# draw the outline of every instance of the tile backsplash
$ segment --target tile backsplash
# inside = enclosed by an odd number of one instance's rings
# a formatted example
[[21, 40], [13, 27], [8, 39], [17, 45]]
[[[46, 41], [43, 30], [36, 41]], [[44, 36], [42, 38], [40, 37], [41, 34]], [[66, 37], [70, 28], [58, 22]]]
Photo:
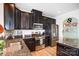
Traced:
[[39, 34], [39, 31], [41, 35], [44, 31], [45, 33], [45, 30], [13, 30], [11, 31], [5, 31], [5, 37], [9, 36], [10, 35], [14, 36], [18, 35], [22, 35], [24, 37], [26, 35], [31, 35], [33, 31], [34, 32], [38, 32]]
[[44, 30], [14, 30], [14, 35], [31, 35], [33, 31], [34, 32], [40, 32], [41, 34], [46, 31]]

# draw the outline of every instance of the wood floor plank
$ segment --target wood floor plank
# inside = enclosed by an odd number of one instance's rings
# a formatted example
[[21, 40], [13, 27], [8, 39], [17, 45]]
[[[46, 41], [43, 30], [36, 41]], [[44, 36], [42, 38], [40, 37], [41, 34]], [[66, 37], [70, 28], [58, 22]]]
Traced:
[[31, 52], [32, 56], [56, 56], [56, 46], [52, 47], [47, 47], [41, 50], [37, 51]]

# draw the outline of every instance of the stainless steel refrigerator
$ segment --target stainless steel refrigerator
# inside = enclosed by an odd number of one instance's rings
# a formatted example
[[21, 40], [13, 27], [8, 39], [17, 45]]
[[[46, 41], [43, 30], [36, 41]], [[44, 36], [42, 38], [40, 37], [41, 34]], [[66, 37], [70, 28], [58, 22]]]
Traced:
[[56, 45], [56, 41], [60, 40], [59, 39], [59, 28], [57, 24], [51, 24], [51, 46], [55, 46]]

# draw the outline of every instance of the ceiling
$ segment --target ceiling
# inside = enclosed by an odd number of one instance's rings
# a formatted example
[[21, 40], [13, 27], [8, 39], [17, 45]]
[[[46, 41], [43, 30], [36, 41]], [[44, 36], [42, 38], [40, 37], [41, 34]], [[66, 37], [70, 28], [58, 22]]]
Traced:
[[15, 3], [16, 7], [17, 7], [21, 10], [29, 12], [31, 12], [32, 9], [35, 9], [43, 12], [43, 15], [50, 17], [53, 17], [61, 15], [66, 13], [69, 12], [79, 9], [79, 3]]

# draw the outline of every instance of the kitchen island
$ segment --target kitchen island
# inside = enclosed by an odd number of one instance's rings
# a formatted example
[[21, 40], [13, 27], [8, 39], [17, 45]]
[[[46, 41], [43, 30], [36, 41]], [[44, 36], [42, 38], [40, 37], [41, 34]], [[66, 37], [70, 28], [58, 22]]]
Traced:
[[79, 46], [77, 45], [73, 45], [67, 44], [63, 42], [57, 42], [57, 54], [56, 52], [57, 56], [79, 56]]
[[[10, 40], [5, 40], [6, 44], [5, 44], [5, 48], [7, 48], [10, 47], [11, 43], [17, 43], [17, 42], [20, 42], [21, 43], [21, 48], [16, 47], [16, 48], [12, 48], [12, 50], [14, 49], [18, 51], [14, 51], [14, 52], [12, 51], [12, 53], [11, 52], [5, 53], [5, 51], [4, 51], [4, 54], [3, 54], [4, 56], [31, 56], [30, 50], [28, 48], [27, 45], [24, 43], [23, 39], [21, 39], [19, 38], [19, 39], [10, 39]], [[11, 50], [11, 49], [10, 50]], [[17, 49], [18, 49], [18, 50]]]

